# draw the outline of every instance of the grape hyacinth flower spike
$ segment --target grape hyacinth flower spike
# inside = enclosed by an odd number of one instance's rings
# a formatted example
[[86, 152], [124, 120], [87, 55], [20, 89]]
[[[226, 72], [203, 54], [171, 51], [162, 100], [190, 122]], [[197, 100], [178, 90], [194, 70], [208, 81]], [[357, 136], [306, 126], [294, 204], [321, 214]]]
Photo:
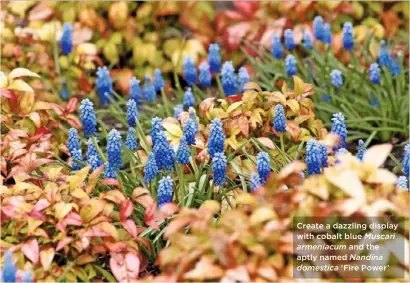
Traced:
[[360, 139], [358, 142], [358, 151], [356, 157], [361, 161], [363, 161], [364, 154], [366, 150], [365, 144], [363, 140]]
[[162, 131], [163, 131], [162, 120], [162, 119], [156, 117], [151, 120], [151, 127], [152, 125], [151, 132], [151, 138], [153, 146], [155, 146], [156, 142], [157, 142], [159, 133]]
[[330, 75], [331, 77], [331, 84], [338, 88], [341, 88], [343, 85], [343, 79], [342, 74], [340, 70], [335, 69], [334, 71], [333, 69]]
[[[87, 149], [86, 156], [87, 162], [92, 168], [94, 170], [103, 164], [103, 162], [99, 153], [92, 139], [90, 138], [87, 142], [88, 147]], [[98, 143], [98, 141], [96, 138], [96, 143]]]
[[321, 173], [321, 155], [320, 150], [315, 140], [312, 140], [307, 142], [306, 151], [306, 159], [307, 171], [308, 175], [319, 174]]
[[401, 70], [400, 63], [399, 65], [398, 59], [397, 57], [393, 57], [391, 60], [390, 69], [391, 74], [393, 77], [397, 77], [400, 74]]
[[297, 62], [294, 56], [290, 54], [286, 56], [285, 62], [285, 66], [286, 72], [289, 77], [296, 75], [297, 71]]
[[286, 29], [284, 32], [284, 41], [286, 49], [290, 50], [290, 51], [296, 48], [296, 45], [294, 41], [293, 32], [291, 29]]
[[222, 152], [218, 152], [216, 153], [215, 153], [212, 159], [212, 169], [214, 176], [214, 183], [216, 187], [223, 185], [226, 181], [226, 171], [227, 167], [225, 154]]
[[348, 22], [345, 22], [343, 26], [343, 45], [345, 50], [349, 51], [353, 49], [354, 45], [353, 28], [352, 23]]
[[5, 258], [3, 268], [1, 272], [1, 276], [2, 282], [12, 283], [17, 282], [16, 277], [17, 279], [17, 268], [13, 261], [12, 254], [12, 253], [9, 249], [5, 254]]
[[219, 45], [214, 43], [209, 45], [208, 55], [208, 59], [210, 70], [213, 74], [219, 73], [221, 68], [221, 62], [220, 49]]
[[346, 147], [347, 131], [347, 129], [345, 123], [345, 118], [343, 114], [341, 113], [335, 113], [337, 114], [333, 114], [331, 131], [332, 134], [337, 134], [340, 138], [340, 142], [338, 146], [334, 147], [334, 151], [335, 150]]
[[184, 136], [183, 135], [180, 139], [180, 142], [178, 147], [176, 157], [177, 155], [177, 162], [180, 164], [189, 164], [190, 152], [188, 145]]
[[410, 144], [406, 144], [406, 146], [404, 148], [404, 152], [402, 162], [403, 171], [406, 177], [409, 178], [410, 172]]
[[281, 43], [280, 36], [278, 35], [274, 35], [272, 38], [272, 43], [271, 50], [272, 56], [276, 59], [280, 59], [283, 55], [283, 48]]
[[216, 153], [220, 152], [224, 152], [224, 147], [225, 135], [223, 130], [223, 126], [221, 120], [217, 119], [213, 119], [211, 123], [209, 136], [208, 141], [208, 151], [212, 158]]
[[117, 169], [108, 162], [105, 162], [104, 165], [104, 178], [107, 179], [117, 179]]
[[184, 109], [189, 109], [189, 107], [193, 107], [195, 104], [195, 98], [190, 87], [188, 87], [184, 94], [183, 103]]
[[61, 48], [63, 54], [66, 55], [70, 54], [72, 51], [73, 42], [72, 39], [72, 25], [69, 23], [64, 23], [63, 27], [62, 28], [62, 35], [60, 40], [60, 44]]
[[132, 99], [130, 99], [127, 104], [127, 111], [126, 116], [128, 124], [131, 127], [136, 127], [136, 123], [138, 119], [139, 115], [137, 108], [137, 103]]
[[270, 160], [268, 153], [264, 152], [259, 152], [257, 155], [257, 166], [256, 164], [257, 169], [261, 184], [264, 184], [267, 180], [271, 171], [271, 167]]
[[146, 100], [150, 102], [156, 99], [156, 93], [155, 88], [151, 80], [151, 78], [149, 74], [146, 74], [143, 88], [143, 94]]
[[165, 176], [159, 181], [158, 194], [158, 206], [160, 207], [165, 204], [167, 203], [171, 203], [172, 201], [173, 187], [173, 182], [170, 176]]
[[67, 145], [69, 151], [71, 154], [74, 150], [78, 150], [81, 148], [80, 143], [79, 136], [78, 138], [78, 133], [77, 129], [73, 128], [70, 128], [69, 131]]
[[197, 79], [197, 71], [193, 60], [192, 57], [188, 56], [187, 55], [184, 59], [183, 68], [183, 74], [186, 81], [189, 86], [196, 83]]
[[111, 167], [115, 169], [120, 169], [122, 166], [122, 141], [121, 136], [119, 131], [115, 129], [112, 129], [109, 133], [108, 135], [107, 148], [108, 161]]
[[158, 68], [154, 70], [154, 82], [153, 82], [155, 90], [158, 92], [161, 91], [162, 87], [163, 89], [165, 85], [165, 83], [160, 70]]
[[249, 82], [249, 75], [247, 70], [246, 67], [241, 67], [238, 72], [238, 85], [239, 91], [241, 94], [244, 90], [244, 85]]
[[380, 69], [378, 64], [376, 63], [374, 63], [370, 65], [369, 71], [369, 75], [370, 81], [374, 84], [380, 84]]
[[202, 87], [207, 87], [211, 86], [212, 78], [209, 65], [207, 62], [202, 62], [199, 66], [199, 80]]
[[315, 38], [320, 41], [323, 41], [325, 31], [324, 30], [324, 21], [322, 17], [320, 16], [316, 16], [313, 21], [313, 30]]
[[98, 67], [97, 72], [96, 85], [97, 89], [100, 99], [102, 105], [105, 105], [110, 103], [109, 97], [113, 99], [113, 83], [108, 70], [106, 66], [102, 66], [104, 67]]
[[135, 135], [135, 129], [131, 127], [128, 130], [126, 139], [125, 144], [126, 148], [127, 148], [132, 151], [136, 150], [138, 145], [137, 139]]
[[306, 49], [312, 49], [313, 47], [313, 42], [312, 37], [310, 33], [311, 32], [305, 31], [304, 33], [303, 40], [303, 44]]
[[385, 66], [389, 67], [391, 64], [391, 59], [387, 45], [385, 40], [382, 40], [381, 43], [381, 48], [379, 53], [378, 62], [380, 66], [381, 67]]
[[174, 119], [175, 117], [178, 121], [179, 119], [179, 115], [184, 111], [183, 106], [183, 104], [177, 104], [174, 108]]
[[408, 181], [407, 177], [403, 176], [402, 176], [398, 177], [398, 178], [396, 187], [402, 189], [406, 191], [408, 191]]
[[258, 188], [262, 186], [260, 178], [257, 173], [252, 173], [250, 177], [250, 188], [251, 192], [253, 192], [258, 189]]
[[172, 170], [174, 167], [174, 155], [175, 155], [173, 150], [168, 144], [166, 134], [164, 131], [162, 131], [158, 133], [157, 139], [154, 146], [154, 151], [156, 163], [159, 170], [164, 169], [168, 170]]
[[324, 168], [328, 167], [328, 150], [326, 145], [321, 143], [318, 143], [319, 150], [321, 158], [321, 167]]
[[324, 28], [323, 41], [322, 39], [323, 43], [330, 45], [332, 42], [332, 37], [331, 28], [329, 23], [325, 23], [323, 26]]
[[274, 125], [274, 127], [275, 131], [280, 132], [285, 132], [286, 130], [286, 119], [284, 109], [282, 105], [281, 104], [277, 104], [275, 107]]
[[80, 107], [80, 111], [81, 111], [80, 115], [80, 119], [82, 123], [83, 127], [84, 135], [88, 138], [92, 136], [95, 136], [96, 132], [96, 125], [97, 125], [95, 112], [94, 111], [93, 103], [87, 98], [87, 99], [82, 100]]
[[130, 79], [130, 84], [129, 95], [130, 99], [134, 100], [137, 104], [138, 106], [141, 105], [142, 105], [142, 100], [143, 96], [142, 91], [140, 85], [140, 81], [134, 77]]
[[78, 162], [83, 162], [82, 151], [81, 149], [76, 149], [78, 150], [75, 150], [71, 153], [70, 153], [73, 160], [72, 161], [72, 169], [75, 170], [80, 170], [82, 167], [80, 163]]
[[221, 73], [222, 77], [221, 80], [224, 92], [225, 92], [225, 96], [228, 96], [236, 94], [237, 88], [237, 83], [234, 66], [233, 65], [231, 61], [228, 61], [223, 64]]
[[198, 124], [196, 120], [196, 118], [190, 118], [185, 122], [183, 131], [183, 135], [185, 138], [188, 145], [193, 145], [196, 143], [195, 138], [198, 131]]
[[153, 152], [150, 152], [148, 155], [148, 159], [145, 167], [144, 168], [144, 182], [145, 184], [149, 184], [153, 179], [155, 179], [158, 174], [158, 168], [156, 164], [155, 156]]

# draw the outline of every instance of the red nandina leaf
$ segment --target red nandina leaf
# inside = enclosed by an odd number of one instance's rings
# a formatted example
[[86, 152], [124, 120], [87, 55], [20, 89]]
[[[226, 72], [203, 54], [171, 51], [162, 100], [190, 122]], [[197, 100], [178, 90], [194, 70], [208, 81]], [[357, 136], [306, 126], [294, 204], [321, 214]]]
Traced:
[[66, 107], [66, 114], [69, 114], [75, 112], [77, 109], [78, 102], [78, 98], [74, 97], [75, 98], [71, 98], [68, 103]]
[[104, 179], [104, 181], [100, 184], [108, 186], [111, 185], [115, 186], [119, 188], [121, 188], [121, 186], [118, 180], [110, 178], [108, 179]]
[[51, 103], [51, 105], [54, 110], [57, 114], [57, 115], [62, 116], [64, 116], [65, 115], [64, 110], [65, 109], [61, 106], [55, 103]]
[[129, 200], [125, 200], [121, 202], [120, 207], [120, 221], [124, 221], [125, 220], [132, 214], [134, 208], [133, 203]]
[[65, 238], [59, 241], [56, 248], [56, 251], [58, 251], [65, 247], [66, 245], [70, 244], [73, 240], [73, 238], [72, 237], [69, 237]]
[[111, 270], [118, 282], [132, 282], [137, 280], [140, 270], [140, 265], [141, 263], [139, 257], [134, 253], [129, 252], [125, 254], [121, 253], [111, 253], [110, 266]]
[[251, 29], [251, 23], [247, 22], [241, 22], [239, 23], [231, 26], [227, 28], [224, 34], [224, 42], [226, 47], [231, 51], [235, 51], [239, 48], [241, 41], [245, 36]]
[[37, 264], [39, 260], [39, 247], [37, 239], [32, 239], [22, 245], [22, 249], [21, 249], [24, 255], [31, 261], [35, 264]]
[[50, 201], [49, 203], [47, 199], [40, 199], [36, 204], [33, 209], [33, 211], [41, 211], [45, 209], [50, 206]]
[[121, 224], [128, 232], [133, 238], [137, 237], [138, 233], [138, 229], [134, 221], [130, 219], [128, 219], [126, 220], [121, 222]]
[[92, 87], [85, 72], [83, 72], [80, 78], [79, 86], [81, 90], [82, 90], [87, 93], [89, 93], [92, 89]]
[[226, 98], [229, 103], [231, 103], [238, 102], [242, 100], [242, 94], [234, 94], [236, 95], [231, 95]]
[[233, 5], [237, 11], [238, 10], [241, 14], [245, 15], [248, 20], [253, 17], [255, 13], [259, 8], [259, 2], [253, 1], [235, 1], [234, 0]]
[[156, 230], [159, 230], [159, 227], [156, 221], [155, 213], [157, 208], [157, 204], [155, 201], [150, 207], [145, 210], [144, 217], [144, 222], [149, 226]]

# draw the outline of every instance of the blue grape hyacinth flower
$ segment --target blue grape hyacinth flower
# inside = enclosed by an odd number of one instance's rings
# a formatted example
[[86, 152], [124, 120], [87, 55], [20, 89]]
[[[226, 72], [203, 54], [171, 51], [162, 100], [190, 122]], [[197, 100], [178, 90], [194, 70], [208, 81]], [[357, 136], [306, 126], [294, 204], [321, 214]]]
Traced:
[[244, 85], [249, 82], [249, 75], [247, 70], [246, 67], [241, 67], [238, 72], [238, 84], [239, 92], [243, 92], [244, 90]]
[[174, 108], [174, 113], [173, 117], [179, 120], [179, 115], [184, 111], [183, 106], [183, 104], [177, 104]]
[[288, 76], [290, 77], [296, 75], [297, 71], [297, 62], [294, 56], [290, 54], [286, 56], [285, 63], [285, 67], [287, 75]]
[[341, 88], [343, 85], [343, 79], [342, 74], [340, 70], [334, 69], [336, 70], [332, 70], [330, 75], [331, 79], [331, 84], [338, 88]]
[[184, 136], [183, 135], [180, 139], [180, 142], [178, 147], [176, 157], [177, 155], [177, 162], [180, 164], [187, 164], [189, 163], [190, 153], [189, 147]]
[[87, 161], [88, 165], [90, 165], [92, 170], [95, 170], [103, 164], [99, 162], [99, 158], [95, 155], [90, 155], [92, 156], [87, 157]]
[[221, 62], [220, 49], [219, 45], [214, 43], [209, 45], [208, 56], [208, 60], [210, 68], [210, 71], [214, 74], [219, 73], [221, 68]]
[[66, 81], [65, 80], [62, 84], [62, 89], [60, 93], [60, 97], [64, 100], [67, 100], [69, 97], [69, 92], [68, 90]]
[[330, 96], [328, 94], [324, 94], [322, 97], [323, 101], [328, 102], [332, 101], [331, 100]]
[[[81, 149], [77, 149], [70, 153], [73, 160], [72, 161], [72, 166], [73, 170], [79, 170], [83, 167], [78, 163], [80, 162], [83, 162], [82, 152]], [[79, 162], [77, 162], [78, 160]]]
[[323, 41], [325, 32], [324, 27], [324, 21], [322, 17], [320, 16], [316, 16], [313, 21], [313, 30], [315, 38], [320, 41]]
[[32, 273], [28, 270], [24, 271], [21, 277], [21, 283], [33, 283], [33, 277]]
[[236, 94], [237, 88], [237, 83], [234, 66], [233, 65], [231, 61], [228, 61], [223, 64], [221, 74], [221, 81], [225, 95], [226, 96], [228, 96]]
[[167, 203], [171, 203], [172, 201], [173, 187], [173, 182], [171, 177], [169, 176], [165, 176], [159, 181], [158, 192], [158, 206], [160, 207]]
[[398, 176], [397, 183], [396, 187], [402, 189], [406, 191], [408, 191], [408, 181], [407, 177], [403, 176], [400, 176], [399, 178]]
[[313, 47], [313, 40], [311, 35], [310, 32], [306, 31], [305, 30], [303, 37], [303, 46], [307, 49], [312, 49]]
[[274, 125], [274, 127], [275, 131], [280, 132], [285, 132], [286, 130], [286, 119], [284, 109], [282, 105], [281, 104], [277, 104], [275, 107]]
[[363, 140], [360, 139], [358, 142], [358, 151], [356, 157], [361, 161], [363, 161], [364, 154], [366, 150], [365, 144]]
[[138, 106], [143, 104], [142, 103], [143, 96], [142, 91], [140, 85], [140, 81], [134, 77], [130, 79], [130, 84], [129, 95], [130, 99], [132, 99], [136, 102]]
[[225, 135], [223, 130], [223, 126], [221, 120], [217, 119], [213, 119], [211, 123], [209, 136], [208, 143], [208, 151], [212, 158], [216, 153], [220, 152], [224, 152], [224, 147]]
[[262, 185], [259, 175], [256, 173], [252, 173], [250, 177], [250, 188], [251, 192], [253, 192], [258, 189], [258, 188], [262, 186]]
[[380, 84], [380, 69], [378, 64], [376, 63], [374, 63], [370, 65], [369, 71], [369, 75], [370, 81], [374, 84]]
[[293, 31], [290, 29], [286, 29], [284, 32], [284, 43], [286, 48], [291, 51], [292, 50], [296, 48], [296, 45], [294, 40]]
[[211, 86], [212, 80], [212, 78], [209, 65], [207, 62], [202, 62], [199, 66], [199, 79], [200, 83], [203, 87], [207, 87]]
[[148, 157], [146, 165], [144, 168], [144, 182], [145, 184], [149, 184], [151, 181], [155, 179], [158, 174], [158, 168], [156, 163], [155, 156], [153, 152], [148, 153]]
[[321, 153], [318, 145], [316, 141], [312, 140], [307, 142], [306, 151], [306, 159], [307, 171], [308, 175], [320, 174], [321, 172]]
[[332, 134], [337, 134], [340, 138], [340, 144], [333, 149], [335, 150], [346, 147], [347, 131], [347, 129], [345, 123], [345, 118], [343, 114], [341, 113], [337, 113], [333, 114], [331, 131]]
[[162, 87], [163, 89], [165, 85], [165, 83], [160, 70], [158, 68], [154, 70], [154, 82], [153, 82], [155, 90], [158, 92], [161, 91]]
[[226, 175], [227, 163], [225, 155], [223, 152], [219, 152], [215, 153], [212, 159], [212, 169], [214, 176], [214, 182], [215, 186], [219, 186], [223, 185], [226, 181]]
[[108, 135], [107, 148], [108, 161], [111, 167], [115, 168], [116, 169], [120, 169], [122, 166], [122, 141], [121, 136], [119, 131], [115, 129], [112, 129], [109, 133]]
[[17, 268], [13, 261], [12, 254], [12, 253], [9, 249], [5, 254], [5, 258], [3, 268], [1, 272], [1, 276], [2, 282], [12, 283], [17, 282], [16, 277], [17, 279]]
[[94, 109], [93, 104], [88, 98], [83, 100], [82, 101], [80, 107], [80, 118], [81, 122], [82, 122], [84, 135], [88, 138], [91, 136], [95, 136], [96, 132], [96, 125], [97, 125], [95, 112]]
[[174, 167], [174, 155], [175, 155], [173, 150], [168, 144], [168, 143], [165, 131], [160, 131], [157, 137], [157, 140], [154, 146], [154, 151], [156, 163], [159, 170], [164, 169], [168, 170], [172, 170]]
[[402, 160], [402, 163], [403, 171], [406, 177], [409, 178], [410, 172], [410, 144], [407, 144], [404, 148], [404, 152]]
[[192, 57], [188, 56], [185, 56], [183, 66], [183, 74], [186, 81], [189, 86], [196, 83], [197, 79], [197, 71], [193, 60]]
[[391, 59], [387, 45], [385, 40], [382, 40], [381, 43], [381, 48], [379, 53], [378, 62], [380, 66], [381, 67], [385, 66], [389, 67], [391, 64]]
[[104, 105], [111, 103], [109, 98], [113, 98], [113, 84], [109, 71], [106, 66], [102, 66], [104, 67], [98, 67], [97, 72], [96, 85], [97, 89], [100, 99], [101, 104]]
[[190, 118], [185, 122], [183, 131], [183, 135], [185, 138], [188, 145], [193, 145], [196, 143], [195, 138], [198, 131], [198, 124], [196, 120], [196, 118]]
[[324, 29], [323, 39], [322, 41], [323, 43], [328, 44], [330, 45], [332, 42], [332, 37], [331, 28], [329, 23], [326, 23], [323, 25]]
[[324, 168], [328, 167], [328, 153], [327, 146], [325, 144], [319, 143], [318, 142], [318, 146], [321, 158], [321, 167]]
[[151, 138], [153, 146], [155, 146], [156, 142], [157, 142], [159, 133], [162, 131], [163, 131], [162, 121], [163, 120], [158, 117], [154, 117], [151, 121], [151, 127], [152, 125], [151, 132]]
[[73, 42], [72, 39], [72, 25], [69, 23], [64, 23], [63, 27], [62, 28], [62, 35], [60, 40], [60, 44], [61, 48], [63, 54], [66, 55], [70, 54], [72, 51]]
[[392, 76], [395, 77], [399, 75], [401, 71], [401, 68], [399, 63], [397, 57], [395, 57], [391, 59], [390, 70]]
[[353, 28], [352, 23], [348, 22], [345, 22], [343, 26], [343, 45], [345, 50], [349, 51], [353, 49], [354, 45]]
[[126, 148], [127, 148], [132, 151], [136, 150], [138, 145], [137, 139], [135, 135], [135, 129], [131, 127], [128, 130], [125, 143]]
[[71, 153], [75, 150], [79, 150], [81, 147], [77, 129], [73, 128], [70, 128], [69, 131], [67, 145], [69, 152]]
[[149, 74], [146, 74], [145, 77], [144, 85], [143, 86], [143, 94], [145, 99], [150, 102], [156, 99], [157, 94], [156, 93], [155, 88], [151, 80], [151, 78]]
[[117, 179], [117, 169], [116, 167], [111, 165], [109, 162], [105, 162], [104, 165], [104, 178], [107, 179]]
[[[87, 148], [86, 156], [87, 162], [92, 168], [94, 170], [103, 164], [103, 162], [99, 153], [92, 139], [89, 139], [87, 142], [88, 147]], [[98, 142], [98, 140], [95, 141]]]
[[135, 127], [138, 119], [139, 115], [137, 108], [137, 103], [132, 99], [130, 99], [127, 104], [127, 111], [126, 115], [127, 121], [130, 127]]
[[264, 184], [267, 180], [271, 172], [271, 168], [270, 159], [268, 153], [264, 152], [259, 152], [257, 155], [257, 166], [256, 164], [257, 169], [261, 184]]
[[272, 56], [276, 59], [280, 59], [283, 55], [283, 48], [281, 43], [280, 36], [278, 35], [274, 35], [272, 38], [272, 43], [271, 50]]
[[188, 87], [184, 94], [183, 103], [184, 109], [189, 109], [189, 107], [191, 107], [195, 106], [195, 98], [192, 91], [190, 87]]

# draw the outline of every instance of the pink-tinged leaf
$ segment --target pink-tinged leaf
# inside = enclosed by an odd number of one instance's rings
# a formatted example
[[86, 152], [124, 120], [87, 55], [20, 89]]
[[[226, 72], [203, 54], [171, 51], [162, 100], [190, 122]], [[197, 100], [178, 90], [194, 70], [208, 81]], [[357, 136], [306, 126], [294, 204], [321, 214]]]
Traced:
[[111, 270], [115, 277], [118, 281], [120, 283], [132, 282], [138, 279], [140, 268], [141, 263], [139, 257], [133, 253], [129, 252], [126, 254], [112, 253], [110, 260], [110, 266]]
[[81, 235], [83, 237], [107, 237], [111, 235], [106, 232], [102, 231], [100, 228], [96, 227], [90, 227], [86, 232]]
[[133, 203], [129, 200], [125, 200], [121, 202], [120, 207], [120, 221], [124, 221], [126, 219], [132, 214], [134, 207]]
[[253, 17], [255, 13], [259, 8], [260, 3], [259, 2], [251, 1], [235, 1], [234, 0], [233, 5], [237, 11], [238, 10], [239, 12], [247, 17], [247, 19], [253, 18]]
[[251, 29], [251, 24], [248, 22], [242, 22], [237, 24], [236, 24], [229, 27], [224, 34], [224, 41], [228, 49], [232, 51], [236, 51], [239, 48], [241, 41]]
[[163, 205], [162, 205], [160, 209], [160, 214], [158, 218], [158, 220], [162, 220], [169, 217], [177, 212], [178, 212], [179, 208], [175, 203], [167, 203]]
[[70, 212], [65, 218], [64, 220], [67, 226], [68, 225], [79, 226], [83, 225], [83, 223], [79, 214], [74, 212]]
[[47, 199], [40, 199], [36, 204], [33, 209], [33, 211], [37, 211], [38, 212], [43, 210], [50, 206], [50, 201], [49, 203]]
[[67, 245], [71, 243], [73, 240], [73, 238], [72, 237], [69, 237], [65, 238], [59, 241], [56, 248], [56, 251], [58, 251], [62, 249]]
[[48, 271], [53, 260], [55, 253], [54, 248], [50, 247], [50, 248], [43, 250], [40, 253], [40, 260], [43, 267], [45, 271]]
[[40, 3], [37, 5], [32, 9], [30, 11], [28, 15], [28, 20], [31, 21], [40, 21], [45, 20], [49, 18], [53, 15], [54, 11], [54, 10], [47, 5], [47, 3], [43, 2], [44, 3]]
[[133, 238], [137, 237], [138, 233], [138, 229], [134, 221], [130, 219], [128, 219], [126, 220], [121, 222], [122, 225], [128, 232]]
[[108, 186], [111, 185], [115, 186], [119, 188], [121, 188], [121, 186], [118, 180], [110, 178], [108, 179], [106, 179], [100, 184]]
[[72, 126], [77, 129], [81, 129], [82, 126], [77, 117], [73, 116], [70, 114], [66, 117], [66, 121]]
[[68, 113], [72, 113], [76, 111], [77, 109], [78, 102], [78, 98], [74, 97], [75, 98], [71, 98], [66, 107], [66, 112]]
[[156, 221], [155, 213], [157, 208], [157, 204], [155, 201], [150, 207], [145, 210], [144, 217], [144, 222], [149, 226], [156, 230], [159, 230], [159, 227]]
[[22, 249], [21, 249], [23, 253], [29, 260], [35, 264], [37, 264], [39, 260], [39, 247], [37, 239], [32, 239], [22, 245]]
[[61, 117], [62, 116], [64, 116], [64, 109], [61, 105], [54, 103], [51, 104], [51, 105], [54, 110], [57, 114], [57, 115]]

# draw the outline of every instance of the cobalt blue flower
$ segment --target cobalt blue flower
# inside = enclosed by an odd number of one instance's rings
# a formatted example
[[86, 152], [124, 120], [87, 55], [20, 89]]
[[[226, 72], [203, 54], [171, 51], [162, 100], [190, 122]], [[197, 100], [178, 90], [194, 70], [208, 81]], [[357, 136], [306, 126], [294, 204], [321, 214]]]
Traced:
[[296, 45], [294, 41], [293, 32], [291, 29], [286, 29], [284, 32], [284, 42], [285, 46], [288, 50], [292, 50], [296, 48]]
[[172, 201], [173, 187], [173, 182], [170, 176], [165, 176], [159, 181], [158, 192], [158, 206], [160, 207], [165, 204], [167, 203], [171, 203]]
[[315, 38], [320, 41], [323, 41], [325, 31], [324, 28], [324, 21], [322, 17], [320, 16], [316, 16], [313, 21], [313, 30]]
[[313, 47], [313, 42], [312, 37], [310, 33], [311, 32], [305, 31], [304, 34], [303, 40], [303, 44], [306, 49], [312, 49]]
[[140, 85], [140, 81], [134, 77], [132, 79], [131, 77], [130, 84], [129, 95], [130, 99], [132, 99], [138, 104], [136, 105], [141, 105], [143, 96], [142, 91]]
[[340, 141], [339, 145], [334, 148], [336, 150], [341, 148], [345, 148], [346, 146], [347, 131], [346, 126], [344, 121], [345, 119], [344, 115], [341, 113], [336, 113], [334, 114], [333, 115], [332, 122], [331, 133], [339, 135], [340, 139]]
[[410, 158], [410, 145], [408, 144], [407, 144], [404, 149], [404, 152], [402, 162], [403, 172], [404, 172], [406, 177], [409, 178], [410, 172], [410, 166], [409, 162]]
[[113, 83], [108, 70], [106, 66], [102, 66], [104, 67], [98, 67], [97, 72], [96, 85], [97, 89], [100, 99], [102, 105], [106, 105], [106, 104], [110, 103], [109, 97], [113, 98]]
[[17, 270], [16, 266], [13, 262], [12, 253], [9, 249], [5, 254], [5, 259], [2, 272], [1, 271], [2, 282], [12, 283], [17, 282], [16, 278]]
[[324, 27], [324, 31], [323, 38], [322, 42], [326, 44], [331, 44], [332, 40], [332, 36], [330, 24], [328, 23], [326, 23], [322, 26]]
[[28, 270], [26, 270], [22, 275], [21, 279], [21, 283], [33, 283], [33, 278], [32, 273]]
[[156, 117], [151, 120], [152, 129], [151, 127], [151, 138], [153, 146], [155, 146], [156, 142], [157, 142], [158, 136], [161, 131], [163, 131], [162, 121], [160, 118]]
[[69, 96], [68, 88], [67, 87], [67, 83], [64, 81], [62, 85], [62, 90], [60, 94], [60, 95], [63, 100], [67, 100]]
[[79, 136], [78, 138], [78, 133], [77, 129], [73, 128], [70, 128], [69, 130], [67, 146], [70, 153], [71, 153], [75, 150], [79, 150], [81, 148], [80, 143]]
[[261, 183], [264, 184], [268, 178], [271, 171], [271, 167], [270, 160], [268, 153], [264, 152], [259, 152], [257, 155], [257, 165], [256, 165], [258, 173], [260, 180]]
[[197, 79], [197, 71], [194, 63], [192, 57], [188, 56], [187, 55], [184, 59], [183, 68], [183, 74], [186, 81], [189, 86], [196, 83]]
[[63, 54], [66, 55], [70, 54], [72, 51], [72, 44], [73, 46], [72, 37], [72, 25], [69, 23], [64, 23], [63, 27], [62, 28], [62, 35], [60, 40], [60, 44], [62, 51]]
[[243, 88], [245, 84], [249, 82], [249, 75], [247, 69], [245, 67], [241, 67], [238, 72], [238, 78], [239, 92], [243, 92], [244, 90]]
[[184, 111], [183, 106], [183, 104], [177, 104], [174, 108], [174, 118], [178, 119], [179, 121], [179, 115]]
[[331, 100], [329, 95], [328, 94], [324, 94], [322, 97], [323, 101], [328, 102], [332, 101]]
[[280, 36], [278, 35], [274, 35], [272, 38], [272, 43], [271, 50], [272, 56], [276, 59], [280, 59], [283, 55], [283, 48], [280, 40]]
[[87, 150], [86, 155], [87, 163], [91, 165], [93, 169], [94, 170], [103, 164], [103, 162], [99, 153], [97, 149], [92, 140], [93, 139], [89, 139], [87, 142], [88, 147]]
[[73, 160], [72, 161], [72, 166], [73, 170], [79, 170], [83, 167], [76, 161], [83, 162], [82, 153], [81, 149], [77, 149], [70, 153]]
[[395, 77], [399, 75], [401, 71], [401, 68], [397, 58], [395, 57], [393, 58], [392, 58], [390, 66], [390, 71], [393, 77]]
[[224, 147], [225, 135], [223, 130], [223, 126], [221, 120], [217, 119], [213, 119], [211, 123], [209, 136], [208, 143], [208, 151], [212, 157], [216, 154], [214, 153], [222, 152], [224, 151]]
[[182, 136], [180, 140], [180, 141], [177, 152], [177, 162], [180, 164], [189, 164], [190, 152], [188, 145], [184, 136]]
[[129, 150], [133, 150], [132, 151], [137, 149], [137, 145], [138, 145], [136, 136], [135, 135], [135, 129], [131, 127], [128, 130], [127, 136], [126, 138], [125, 145]]
[[200, 83], [203, 87], [207, 87], [211, 86], [212, 79], [209, 64], [206, 62], [202, 62], [199, 67], [199, 79]]
[[174, 153], [173, 149], [169, 147], [167, 140], [166, 133], [162, 131], [158, 133], [156, 142], [153, 149], [154, 149], [155, 158], [158, 169], [161, 170], [161, 169], [172, 170], [174, 167]]
[[343, 26], [343, 45], [345, 49], [349, 51], [353, 49], [354, 45], [353, 28], [352, 23], [348, 22], [345, 22]]
[[210, 44], [209, 47], [208, 56], [208, 60], [211, 72], [215, 74], [220, 72], [221, 66], [221, 62], [220, 49], [218, 44]]
[[380, 66], [381, 67], [386, 66], [390, 66], [391, 64], [391, 59], [388, 48], [387, 47], [385, 40], [382, 40], [381, 43], [381, 48], [379, 53], [378, 62]]
[[370, 101], [370, 105], [374, 108], [377, 108], [379, 106], [379, 102], [378, 98], [374, 95], [373, 95]]
[[398, 177], [398, 178], [396, 187], [402, 189], [406, 191], [408, 191], [408, 180], [405, 176], [402, 176]]
[[191, 107], [195, 105], [195, 98], [190, 87], [185, 91], [185, 92], [183, 100], [183, 105], [185, 109], [189, 109], [189, 107]]
[[343, 86], [343, 79], [342, 74], [340, 70], [335, 69], [334, 71], [333, 69], [330, 75], [331, 77], [331, 82], [335, 87], [339, 88]]
[[318, 145], [321, 157], [321, 167], [323, 168], [328, 167], [328, 153], [327, 146], [324, 144], [318, 143]]
[[356, 157], [361, 161], [363, 160], [364, 154], [366, 150], [366, 148], [363, 140], [360, 139], [358, 142], [358, 151]]
[[88, 98], [81, 101], [80, 110], [81, 111], [80, 116], [81, 121], [83, 126], [83, 130], [85, 135], [87, 138], [96, 134], [96, 125], [97, 125], [95, 112], [94, 111], [93, 104]]
[[369, 71], [369, 75], [370, 81], [374, 84], [380, 84], [380, 69], [378, 64], [376, 63], [374, 63], [370, 65]]
[[233, 67], [232, 61], [228, 61], [223, 64], [221, 74], [221, 80], [224, 92], [225, 92], [225, 96], [228, 96], [236, 94], [237, 88], [237, 83], [234, 66]]
[[275, 108], [274, 125], [274, 129], [278, 132], [285, 132], [286, 130], [286, 119], [283, 107], [281, 104], [277, 104]]
[[250, 177], [250, 188], [251, 192], [253, 192], [257, 189], [262, 186], [260, 178], [257, 173], [252, 173]]
[[160, 70], [157, 67], [154, 72], [154, 81], [153, 83], [156, 91], [161, 91], [161, 90], [165, 85], [165, 83]]
[[117, 179], [117, 169], [108, 162], [105, 162], [104, 165], [104, 178], [107, 179]]
[[145, 74], [145, 79], [143, 87], [143, 94], [146, 100], [150, 102], [156, 99], [156, 93], [154, 85], [153, 85], [150, 77], [149, 74]]
[[195, 140], [196, 135], [198, 131], [198, 124], [196, 120], [196, 118], [191, 118], [187, 120], [184, 125], [183, 134], [185, 138], [188, 145], [193, 145], [196, 143]]
[[212, 169], [214, 176], [214, 182], [215, 186], [219, 186], [223, 185], [226, 181], [226, 171], [227, 167], [225, 154], [222, 152], [219, 152], [215, 153], [212, 159]]
[[145, 184], [149, 184], [153, 179], [155, 179], [158, 173], [158, 168], [156, 164], [155, 156], [153, 152], [150, 152], [148, 155], [148, 159], [146, 164], [144, 168], [144, 182]]
[[321, 173], [321, 153], [316, 141], [312, 140], [307, 142], [306, 151], [306, 159], [307, 171], [308, 175], [319, 174]]
[[110, 166], [116, 169], [120, 169], [122, 166], [122, 141], [121, 136], [119, 131], [115, 129], [113, 129], [108, 133], [107, 148], [108, 161], [110, 164]]
[[285, 62], [285, 66], [286, 72], [289, 77], [294, 76], [297, 72], [297, 62], [294, 56], [290, 54], [286, 56]]
[[133, 99], [129, 99], [128, 103], [127, 104], [127, 111], [126, 115], [127, 121], [130, 127], [135, 127], [136, 125], [136, 121], [138, 120], [139, 114], [137, 109], [137, 105], [135, 101]]

